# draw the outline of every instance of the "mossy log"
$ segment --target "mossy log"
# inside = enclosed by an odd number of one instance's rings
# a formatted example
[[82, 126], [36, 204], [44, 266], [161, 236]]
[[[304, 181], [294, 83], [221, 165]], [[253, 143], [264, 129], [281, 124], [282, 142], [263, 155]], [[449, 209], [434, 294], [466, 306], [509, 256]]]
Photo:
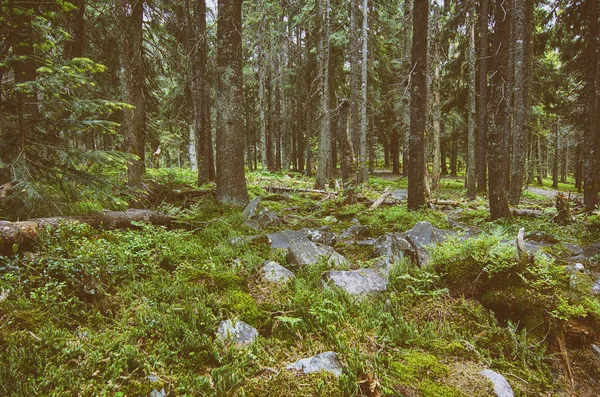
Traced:
[[173, 222], [172, 218], [166, 214], [150, 210], [134, 209], [130, 209], [125, 211], [109, 211], [107, 210], [87, 215], [60, 217], [38, 218], [18, 222], [0, 221], [0, 254], [7, 254], [13, 251], [13, 246], [17, 245], [19, 250], [27, 249], [32, 247], [38, 234], [39, 230], [49, 227], [56, 227], [66, 222], [76, 221], [88, 224], [94, 228], [115, 229], [123, 229], [132, 227], [134, 222], [138, 222], [149, 223], [158, 226], [171, 226]]

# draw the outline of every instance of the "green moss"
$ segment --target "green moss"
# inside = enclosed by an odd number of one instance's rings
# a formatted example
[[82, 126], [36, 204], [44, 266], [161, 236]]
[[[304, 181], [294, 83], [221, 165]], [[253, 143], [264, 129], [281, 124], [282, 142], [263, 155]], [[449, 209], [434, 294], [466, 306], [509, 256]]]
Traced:
[[315, 397], [342, 396], [346, 394], [340, 388], [338, 379], [333, 375], [326, 372], [322, 372], [308, 375], [299, 375], [291, 371], [284, 371], [272, 376], [251, 378], [246, 381], [237, 394], [238, 396], [253, 397], [273, 396], [302, 397]]
[[436, 379], [442, 379], [448, 375], [449, 373], [448, 367], [440, 362], [437, 357], [431, 354], [419, 351], [411, 351], [403, 357], [403, 362], [393, 364], [394, 370], [398, 374], [401, 381], [405, 383], [411, 383], [425, 378]]
[[258, 326], [266, 320], [267, 314], [262, 313], [253, 297], [247, 293], [237, 290], [230, 290], [225, 295], [225, 307], [234, 313], [243, 321], [255, 326]]
[[418, 389], [422, 394], [423, 397], [467, 397], [467, 395], [463, 393], [459, 390], [451, 386], [448, 386], [431, 381], [427, 379], [420, 383]]

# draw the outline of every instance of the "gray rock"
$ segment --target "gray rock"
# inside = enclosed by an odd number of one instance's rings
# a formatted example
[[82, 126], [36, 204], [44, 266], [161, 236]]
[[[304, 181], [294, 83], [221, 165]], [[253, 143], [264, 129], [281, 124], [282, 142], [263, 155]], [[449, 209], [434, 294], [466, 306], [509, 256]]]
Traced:
[[282, 266], [278, 263], [273, 261], [267, 261], [262, 268], [264, 276], [267, 281], [279, 284], [283, 284], [291, 280], [295, 279], [295, 275], [289, 270]]
[[368, 228], [359, 224], [358, 224], [350, 226], [347, 230], [343, 231], [342, 238], [345, 239], [353, 239], [355, 240], [367, 238], [369, 234], [369, 232]]
[[323, 276], [325, 282], [332, 284], [343, 289], [351, 295], [363, 295], [371, 293], [383, 292], [387, 290], [387, 281], [374, 271], [370, 269], [360, 269], [362, 270], [346, 271], [336, 271], [334, 270], [326, 272]]
[[252, 236], [242, 236], [234, 238], [230, 240], [230, 244], [234, 245], [241, 246], [252, 243], [265, 243], [265, 245], [268, 241], [265, 235], [254, 235]]
[[407, 189], [396, 189], [398, 190], [394, 190], [391, 194], [391, 198], [395, 200], [402, 201], [407, 200], [408, 194], [408, 193]]
[[247, 205], [242, 214], [248, 218], [250, 218], [254, 217], [257, 212], [261, 199], [258, 195]]
[[514, 393], [510, 385], [504, 376], [494, 371], [488, 369], [484, 369], [481, 374], [490, 380], [493, 384], [495, 394], [499, 397], [514, 397]]
[[158, 382], [160, 381], [160, 379], [156, 374], [152, 373], [146, 378], [149, 382], [153, 383]]
[[378, 267], [383, 269], [388, 274], [394, 264], [399, 262], [403, 259], [404, 255], [412, 255], [414, 251], [410, 243], [398, 235], [394, 234], [385, 234], [374, 241], [373, 246], [373, 258], [379, 258], [379, 260], [375, 262]]
[[291, 244], [298, 243], [306, 243], [310, 242], [303, 231], [284, 230], [277, 233], [267, 234], [267, 238], [272, 248], [288, 249]]
[[160, 391], [156, 389], [153, 389], [151, 393], [150, 392], [150, 397], [166, 397], [166, 393], [164, 388], [163, 387]]
[[286, 369], [291, 370], [301, 371], [305, 374], [315, 373], [321, 371], [326, 371], [331, 373], [337, 377], [341, 376], [343, 370], [342, 366], [337, 357], [336, 353], [332, 351], [328, 351], [309, 358], [302, 359], [287, 366]]
[[600, 295], [600, 280], [599, 278], [593, 286], [592, 289], [592, 293], [596, 295]]
[[247, 345], [253, 342], [258, 335], [258, 331], [253, 327], [244, 322], [238, 320], [234, 321], [230, 320], [224, 320], [219, 324], [217, 332], [217, 337], [224, 342], [233, 342], [239, 345]]
[[270, 227], [275, 227], [280, 226], [282, 222], [275, 212], [267, 208], [263, 208], [253, 219], [258, 225], [260, 229], [264, 229]]
[[581, 263], [576, 263], [573, 265], [569, 265], [565, 267], [565, 270], [570, 273], [588, 273], [590, 272], [586, 270], [584, 265]]
[[559, 244], [561, 245], [560, 246], [567, 251], [567, 255], [569, 256], [573, 256], [582, 255], [583, 249], [579, 246], [574, 244], [563, 242]]
[[595, 357], [599, 360], [600, 360], [600, 349], [597, 345], [593, 344], [591, 345], [592, 351]]
[[587, 246], [583, 248], [582, 255], [587, 258], [588, 261], [592, 260], [595, 257], [597, 260], [599, 256], [600, 258], [600, 241], [588, 246]]
[[550, 234], [542, 231], [534, 231], [525, 235], [525, 239], [530, 241], [534, 241], [538, 242], [552, 245], [558, 243], [559, 241], [557, 238]]
[[318, 229], [303, 229], [308, 239], [313, 242], [329, 246], [335, 245], [337, 238], [336, 234], [332, 232], [328, 226], [325, 226]]
[[451, 235], [456, 234], [455, 232], [436, 228], [430, 223], [425, 221], [422, 221], [415, 224], [413, 228], [404, 233], [404, 237], [409, 241], [417, 253], [417, 264], [421, 267], [425, 266], [429, 260], [430, 256], [426, 249], [430, 245], [439, 243], [444, 241]]
[[348, 262], [344, 257], [335, 251], [331, 247], [325, 246], [311, 242], [292, 243], [288, 248], [288, 252], [286, 258], [288, 264], [291, 264], [301, 266], [313, 265], [319, 262], [322, 258], [326, 258], [330, 264], [338, 266], [347, 264]]

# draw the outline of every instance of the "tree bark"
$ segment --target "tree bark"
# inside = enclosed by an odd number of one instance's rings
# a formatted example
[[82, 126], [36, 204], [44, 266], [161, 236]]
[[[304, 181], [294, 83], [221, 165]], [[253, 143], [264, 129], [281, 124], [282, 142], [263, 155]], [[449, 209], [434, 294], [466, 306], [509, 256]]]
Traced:
[[488, 21], [488, 0], [481, 0], [480, 3], [478, 19], [479, 33], [479, 86], [478, 109], [477, 162], [477, 191], [482, 192], [486, 192], [487, 188], [487, 161], [488, 117], [487, 113], [488, 91], [488, 50], [489, 42], [488, 38], [489, 34]]
[[467, 197], [474, 200], [476, 196], [476, 136], [475, 131], [476, 119], [476, 80], [475, 57], [475, 6], [473, 2], [469, 12], [467, 25], [469, 33], [468, 54], [468, 107], [469, 111], [468, 116], [468, 144], [467, 167]]
[[428, 23], [429, 5], [427, 1], [416, 1], [414, 5], [413, 20], [413, 38], [411, 56], [412, 70], [410, 126], [409, 156], [408, 191], [408, 209], [417, 209], [425, 204], [424, 165], [424, 139], [426, 123], [427, 99], [427, 92], [426, 77], [427, 69]]
[[320, 72], [321, 114], [320, 136], [318, 154], [318, 158], [316, 182], [316, 188], [321, 189], [325, 189], [332, 175], [331, 152], [331, 117], [329, 107], [329, 60], [330, 56], [329, 37], [329, 0], [319, 0], [318, 3], [320, 13], [321, 27], [321, 33], [319, 49]]
[[402, 172], [403, 176], [408, 176], [410, 131], [410, 94], [411, 72], [411, 56], [410, 52], [411, 48], [411, 34], [413, 18], [412, 19], [411, 0], [404, 0], [403, 8], [404, 30], [402, 45], [403, 45], [402, 66], [403, 75], [402, 77], [406, 83], [403, 88], [402, 103], [402, 125], [404, 132], [403, 163]]
[[494, 39], [494, 51], [493, 66], [492, 90], [488, 104], [489, 125], [488, 136], [489, 201], [492, 220], [503, 218], [507, 218], [511, 216], [508, 205], [506, 186], [506, 169], [505, 162], [507, 157], [506, 142], [506, 110], [507, 102], [506, 91], [507, 71], [508, 50], [507, 46], [510, 32], [510, 23], [502, 7], [496, 7], [494, 16], [497, 29]]
[[433, 145], [433, 155], [431, 181], [431, 190], [438, 194], [440, 189], [441, 167], [441, 144], [440, 140], [441, 128], [441, 80], [440, 76], [441, 68], [441, 45], [440, 41], [441, 31], [439, 11], [437, 5], [434, 14], [434, 37], [438, 38], [432, 43], [433, 47], [433, 55], [432, 60], [434, 64], [434, 69], [432, 85], [432, 94], [433, 98], [432, 111], [432, 134], [431, 138]]
[[555, 133], [554, 140], [554, 151], [553, 162], [552, 179], [553, 181], [552, 186], [554, 189], [558, 189], [559, 175], [559, 171], [560, 147], [560, 117], [557, 117]]
[[600, 34], [598, 15], [599, 9], [598, 2], [594, 0], [587, 0], [586, 5], [588, 9], [589, 23], [585, 55], [583, 62], [586, 62], [586, 69], [584, 93], [586, 108], [585, 148], [584, 159], [584, 204], [587, 211], [591, 211], [598, 207], [598, 194], [600, 190], [600, 124], [600, 71], [600, 47], [598, 35]]
[[[353, 143], [353, 148], [357, 151], [360, 147], [360, 115], [359, 111], [360, 95], [359, 81], [360, 79], [360, 36], [358, 15], [360, 10], [359, 0], [351, 0], [350, 15], [350, 91], [350, 120]], [[355, 152], [355, 159], [360, 154]]]
[[242, 30], [241, 15], [242, 0], [218, 0], [217, 42], [217, 109], [217, 161], [216, 184], [216, 198], [219, 203], [228, 203], [240, 206], [246, 205], [249, 200], [245, 179], [244, 162], [244, 145], [238, 134], [243, 131], [242, 104], [242, 47], [241, 34]]
[[513, 8], [511, 13], [513, 17], [514, 25], [514, 36], [512, 39], [514, 55], [514, 75], [513, 98], [514, 100], [512, 138], [512, 162], [510, 183], [509, 200], [513, 205], [518, 205], [520, 200], [523, 183], [527, 145], [527, 132], [525, 126], [526, 113], [525, 104], [525, 42], [525, 9], [523, 0], [513, 0]]
[[121, 37], [121, 45], [122, 95], [124, 101], [134, 106], [134, 109], [123, 109], [123, 130], [125, 151], [135, 157], [128, 162], [128, 185], [137, 187], [141, 186], [142, 177], [145, 171], [145, 130], [146, 126], [144, 88], [145, 74], [143, 66], [143, 20], [144, 0], [121, 0], [116, 4], [119, 11], [120, 20], [122, 32]]
[[368, 57], [368, 0], [363, 0], [363, 4], [362, 41], [361, 81], [361, 92], [360, 111], [361, 115], [360, 122], [360, 149], [358, 177], [358, 184], [368, 184], [367, 153], [368, 148], [367, 135], [368, 122], [367, 113], [367, 97]]

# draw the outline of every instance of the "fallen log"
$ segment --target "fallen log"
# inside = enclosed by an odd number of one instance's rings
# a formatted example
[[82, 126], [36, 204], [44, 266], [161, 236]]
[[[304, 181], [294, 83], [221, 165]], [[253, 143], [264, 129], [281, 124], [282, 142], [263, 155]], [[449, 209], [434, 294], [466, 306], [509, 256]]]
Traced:
[[458, 201], [452, 200], [429, 199], [428, 198], [427, 203], [430, 204], [446, 206], [459, 206], [462, 204]]
[[109, 211], [107, 210], [87, 215], [60, 217], [36, 218], [25, 221], [14, 222], [4, 221], [0, 221], [0, 254], [7, 254], [13, 252], [13, 246], [17, 246], [18, 250], [28, 249], [32, 247], [40, 230], [49, 227], [54, 228], [66, 222], [76, 221], [88, 224], [94, 228], [115, 229], [123, 229], [134, 227], [134, 222], [149, 223], [158, 226], [171, 226], [173, 222], [173, 218], [163, 213], [149, 210], [135, 209], [130, 209], [125, 211]]
[[386, 187], [384, 191], [376, 201], [371, 205], [370, 210], [374, 210], [381, 205], [384, 201], [391, 193], [389, 187]]
[[544, 212], [540, 210], [526, 209], [513, 209], [512, 214], [513, 212], [513, 216], [517, 217], [534, 218], [541, 216], [545, 213]]
[[265, 186], [265, 190], [272, 193], [293, 193], [297, 192], [304, 193], [318, 194], [329, 195], [334, 195], [334, 196], [338, 195], [338, 192], [332, 191], [314, 189], [300, 188], [293, 188], [277, 186]]

